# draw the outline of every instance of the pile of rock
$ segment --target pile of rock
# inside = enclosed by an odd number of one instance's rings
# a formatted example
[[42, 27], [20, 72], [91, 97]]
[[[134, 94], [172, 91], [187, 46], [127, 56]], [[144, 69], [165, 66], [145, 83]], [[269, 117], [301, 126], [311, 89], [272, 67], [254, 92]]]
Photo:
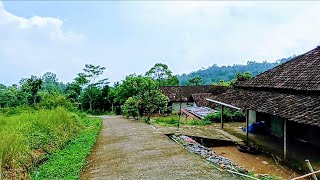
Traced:
[[236, 164], [229, 159], [222, 156], [217, 155], [216, 153], [209, 148], [205, 147], [198, 143], [196, 141], [189, 137], [184, 135], [171, 135], [171, 138], [175, 141], [179, 143], [185, 147], [188, 151], [195, 153], [205, 158], [209, 161], [213, 163], [217, 164], [224, 169], [235, 171], [243, 173], [247, 173], [247, 172], [243, 167]]

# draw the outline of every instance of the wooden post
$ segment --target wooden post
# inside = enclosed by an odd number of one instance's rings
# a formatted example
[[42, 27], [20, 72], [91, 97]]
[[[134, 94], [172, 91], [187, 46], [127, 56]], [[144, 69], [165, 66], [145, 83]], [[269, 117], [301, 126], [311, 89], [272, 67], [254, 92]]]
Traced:
[[[314, 173], [314, 171], [312, 166], [309, 160], [305, 160], [308, 167], [311, 173]], [[312, 176], [313, 180], [318, 180], [316, 175], [314, 174], [312, 174]]]
[[249, 110], [247, 109], [245, 110], [246, 124], [246, 140], [249, 141], [249, 134], [248, 130], [249, 124]]
[[283, 134], [284, 143], [283, 147], [284, 155], [284, 159], [288, 158], [287, 157], [287, 121], [288, 120], [284, 119]]
[[223, 114], [224, 110], [224, 106], [222, 104], [221, 106], [221, 129], [224, 129]]

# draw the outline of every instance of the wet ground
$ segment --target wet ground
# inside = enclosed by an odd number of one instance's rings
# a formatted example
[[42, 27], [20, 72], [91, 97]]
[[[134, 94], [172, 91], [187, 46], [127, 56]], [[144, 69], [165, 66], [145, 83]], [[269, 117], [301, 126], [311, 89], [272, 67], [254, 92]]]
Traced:
[[142, 123], [136, 121], [128, 120], [118, 116], [103, 116], [103, 126], [99, 135], [97, 142], [88, 158], [88, 165], [81, 175], [81, 179], [220, 179], [235, 179], [231, 175], [220, 172], [207, 163], [206, 161], [195, 155], [190, 153], [164, 135], [165, 134], [153, 126]]
[[[242, 142], [242, 140], [222, 130], [221, 130], [220, 126], [215, 125], [199, 126], [181, 125], [180, 129], [179, 127], [179, 132], [182, 134], [189, 136], [194, 136], [212, 139], [224, 140], [228, 141], [237, 142]], [[174, 133], [178, 130], [177, 127], [173, 127], [157, 125], [155, 123], [154, 127], [159, 131], [160, 131], [165, 134], [170, 134]]]
[[217, 153], [217, 154], [225, 157], [228, 158], [237, 164], [244, 167], [248, 170], [252, 170], [256, 173], [261, 174], [267, 174], [274, 175], [278, 177], [282, 177], [284, 179], [291, 179], [292, 177], [296, 177], [298, 174], [291, 170], [285, 167], [278, 165], [272, 158], [266, 157], [262, 155], [254, 155], [246, 153], [239, 152], [236, 146], [225, 146], [221, 147], [213, 147], [212, 150]]

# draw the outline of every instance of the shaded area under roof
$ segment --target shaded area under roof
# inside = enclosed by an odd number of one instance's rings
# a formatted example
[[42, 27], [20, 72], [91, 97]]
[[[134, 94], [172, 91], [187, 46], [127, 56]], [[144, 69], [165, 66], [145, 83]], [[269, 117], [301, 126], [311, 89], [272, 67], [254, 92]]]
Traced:
[[282, 117], [295, 122], [311, 125], [318, 126], [320, 127], [320, 95], [295, 94], [285, 93], [270, 91], [250, 90], [242, 89], [231, 89], [224, 93], [219, 95], [212, 99], [222, 102], [238, 107], [242, 109], [249, 109], [254, 110], [259, 112], [263, 112]]

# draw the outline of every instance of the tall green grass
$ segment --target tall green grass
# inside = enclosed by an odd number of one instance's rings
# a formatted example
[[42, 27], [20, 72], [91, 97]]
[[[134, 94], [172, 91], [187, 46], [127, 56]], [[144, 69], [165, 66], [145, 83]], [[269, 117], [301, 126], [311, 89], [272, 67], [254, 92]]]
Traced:
[[41, 161], [42, 155], [51, 153], [58, 149], [62, 148], [75, 137], [84, 126], [82, 122], [78, 116], [67, 111], [61, 108], [59, 108], [52, 110], [22, 111], [16, 114], [14, 113], [9, 113], [0, 114], [0, 178], [5, 178], [20, 177], [20, 179], [28, 176], [27, 172], [29, 168]]
[[101, 119], [99, 118], [86, 118], [82, 121], [84, 121], [85, 127], [74, 140], [69, 143], [64, 149], [56, 151], [48, 157], [48, 161], [42, 165], [35, 171], [31, 174], [32, 179], [40, 180], [53, 179], [69, 179], [67, 180], [76, 179], [80, 179], [80, 174], [81, 170], [85, 167], [86, 162], [86, 158], [90, 153], [91, 149], [95, 143], [102, 124]]

